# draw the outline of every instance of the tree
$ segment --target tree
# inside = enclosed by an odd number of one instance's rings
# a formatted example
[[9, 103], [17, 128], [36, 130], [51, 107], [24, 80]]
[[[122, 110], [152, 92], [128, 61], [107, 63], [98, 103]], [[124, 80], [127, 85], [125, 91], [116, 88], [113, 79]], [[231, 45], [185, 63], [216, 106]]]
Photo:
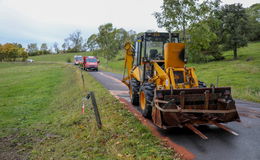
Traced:
[[5, 55], [3, 51], [2, 50], [2, 45], [0, 43], [0, 61], [1, 63], [4, 59]]
[[[207, 59], [206, 55], [211, 55], [215, 56], [215, 59], [217, 59], [217, 55], [221, 53], [220, 52], [214, 52], [214, 50], [209, 47], [213, 47], [212, 42], [215, 42], [217, 39], [217, 35], [213, 32], [211, 30], [209, 26], [205, 20], [204, 22], [202, 22], [194, 24], [190, 27], [189, 34], [191, 38], [191, 39], [188, 45], [189, 55], [191, 61], [194, 62], [206, 61]], [[219, 50], [215, 48], [216, 50], [217, 51]]]
[[224, 47], [227, 49], [233, 49], [234, 57], [234, 59], [237, 59], [237, 48], [241, 47], [246, 46], [248, 41], [247, 36], [248, 31], [249, 29], [248, 24], [248, 20], [245, 9], [241, 6], [243, 5], [238, 3], [239, 4], [224, 5], [221, 9], [220, 14], [219, 12], [219, 17], [222, 21], [223, 37]]
[[54, 50], [56, 53], [57, 55], [59, 53], [59, 49], [58, 44], [56, 41], [53, 45]]
[[98, 48], [97, 39], [97, 35], [96, 34], [92, 34], [88, 39], [86, 45], [87, 45], [87, 49], [90, 51], [93, 51], [97, 49]]
[[108, 62], [108, 61], [115, 57], [118, 53], [119, 49], [118, 42], [116, 38], [117, 29], [115, 28], [112, 27], [114, 26], [110, 23], [108, 23], [103, 25], [102, 25], [98, 27], [99, 32], [97, 35], [97, 40], [98, 46], [99, 46], [103, 56], [105, 57], [107, 64]]
[[65, 39], [66, 46], [69, 48], [67, 49], [71, 51], [69, 52], [79, 52], [83, 50], [83, 38], [80, 31], [76, 31], [72, 33], [71, 33], [67, 39]]
[[20, 48], [20, 46], [16, 44], [7, 43], [5, 44], [0, 46], [0, 61], [4, 61], [2, 60], [9, 61], [15, 61], [16, 59], [17, 58], [22, 57], [22, 60], [26, 60], [26, 59], [28, 56], [27, 52], [25, 52], [24, 48]]
[[17, 43], [12, 43], [19, 48], [23, 48], [21, 44]]
[[248, 34], [248, 39], [251, 41], [259, 41], [260, 39], [260, 3], [256, 4], [255, 4], [250, 7], [246, 9], [246, 12], [248, 16], [249, 24], [248, 22], [250, 32]]
[[47, 51], [48, 49], [48, 47], [46, 43], [42, 43], [40, 49], [42, 51]]
[[162, 12], [155, 12], [154, 15], [157, 20], [158, 26], [161, 27], [165, 27], [168, 32], [177, 31], [182, 31], [182, 36], [185, 43], [186, 43], [186, 29], [193, 24], [198, 23], [205, 20], [209, 17], [213, 15], [212, 14], [217, 7], [218, 9], [219, 3], [220, 5], [220, 0], [216, 0], [212, 1], [208, 0], [201, 3], [198, 2], [198, 0], [164, 0], [162, 7], [161, 5]]
[[41, 55], [50, 54], [50, 50], [48, 50], [48, 47], [46, 43], [42, 43], [39, 51], [38, 50], [38, 55]]
[[190, 60], [194, 62], [208, 61], [208, 57], [211, 56], [216, 60], [220, 60], [224, 58], [220, 50], [221, 40], [222, 35], [221, 26], [221, 22], [217, 17], [217, 13], [220, 9], [220, 1], [216, 0], [217, 1], [211, 1], [209, 2], [205, 1], [201, 3], [199, 8], [197, 9], [200, 13], [196, 23], [191, 24], [189, 28], [188, 29], [188, 33], [190, 37], [190, 41], [187, 44], [188, 51]]
[[[191, 60], [197, 62], [206, 59], [206, 55], [212, 55], [215, 59], [219, 59], [221, 57], [218, 48], [218, 44], [219, 46], [217, 35], [211, 27], [213, 27], [212, 22], [215, 18], [216, 11], [219, 10], [220, 0], [208, 1], [204, 1], [201, 3], [198, 2], [198, 0], [164, 0], [161, 7], [162, 11], [161, 13], [157, 12], [153, 14], [157, 20], [159, 27], [165, 27], [168, 32], [172, 32], [173, 31], [178, 32], [182, 31], [182, 34], [180, 34], [183, 38], [187, 46], [187, 52]], [[218, 49], [215, 52], [214, 49]]]
[[119, 29], [117, 29], [116, 32], [115, 38], [118, 42], [118, 46], [120, 50], [121, 49], [125, 46], [124, 45], [128, 39], [128, 33], [125, 29], [121, 28]]
[[190, 24], [196, 19], [198, 11], [196, 7], [198, 6], [198, 0], [164, 0], [162, 5], [161, 7], [162, 11], [161, 13], [157, 12], [154, 13], [154, 15], [157, 20], [158, 26], [161, 27], [165, 27], [168, 32], [172, 32], [174, 30], [182, 30], [183, 32], [183, 37], [185, 42], [186, 40], [186, 30], [189, 24]]
[[69, 45], [68, 44], [66, 41], [66, 39], [65, 39], [63, 44], [62, 45], [63, 53], [66, 53], [66, 49], [67, 50]]
[[28, 58], [28, 54], [25, 50], [24, 48], [19, 48], [18, 51], [18, 56], [22, 58], [22, 61], [24, 61]]
[[134, 30], [130, 30], [129, 32], [128, 30], [128, 39], [126, 40], [133, 42], [135, 39], [137, 35], [137, 34]]
[[27, 51], [30, 57], [31, 56], [37, 55], [38, 51], [38, 48], [36, 43], [30, 43], [30, 45], [29, 43], [27, 47]]

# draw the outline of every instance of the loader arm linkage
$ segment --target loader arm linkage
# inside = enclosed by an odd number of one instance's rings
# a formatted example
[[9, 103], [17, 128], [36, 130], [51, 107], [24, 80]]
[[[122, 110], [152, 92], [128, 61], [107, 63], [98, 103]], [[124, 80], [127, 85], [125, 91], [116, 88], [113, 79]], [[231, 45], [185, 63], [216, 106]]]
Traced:
[[[131, 72], [133, 65], [133, 55], [132, 48], [133, 48], [130, 42], [127, 42], [124, 47], [125, 51], [125, 56], [124, 71], [123, 78], [122, 82], [129, 87], [129, 82], [126, 82], [131, 78], [130, 75], [131, 77]], [[127, 77], [125, 74], [126, 70], [127, 72]]]

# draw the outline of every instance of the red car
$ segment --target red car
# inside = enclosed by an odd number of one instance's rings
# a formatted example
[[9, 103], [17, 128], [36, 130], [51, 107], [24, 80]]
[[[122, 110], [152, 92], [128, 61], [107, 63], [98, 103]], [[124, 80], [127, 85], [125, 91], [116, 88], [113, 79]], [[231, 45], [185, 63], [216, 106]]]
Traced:
[[93, 70], [98, 71], [98, 67], [99, 61], [95, 56], [84, 56], [83, 59], [82, 68], [85, 70]]

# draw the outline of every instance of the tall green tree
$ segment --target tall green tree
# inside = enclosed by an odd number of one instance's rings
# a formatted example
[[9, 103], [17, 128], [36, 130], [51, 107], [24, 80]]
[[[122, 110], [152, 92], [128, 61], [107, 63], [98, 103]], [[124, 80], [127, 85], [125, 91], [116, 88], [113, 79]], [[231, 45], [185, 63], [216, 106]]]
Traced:
[[185, 42], [186, 38], [186, 30], [189, 25], [190, 24], [195, 20], [197, 16], [198, 11], [197, 13], [198, 0], [163, 0], [163, 4], [161, 7], [162, 12], [155, 12], [154, 15], [157, 20], [158, 26], [166, 28], [167, 31], [170, 32], [178, 30], [178, 31], [182, 30], [183, 32], [183, 37]]
[[47, 51], [48, 49], [47, 43], [42, 43], [40, 49], [42, 51]]
[[102, 25], [98, 27], [99, 32], [97, 35], [97, 39], [96, 39], [102, 53], [103, 57], [105, 57], [106, 61], [107, 64], [108, 62], [108, 61], [114, 58], [118, 53], [119, 49], [118, 42], [116, 38], [117, 29], [113, 27], [112, 23], [109, 23]]
[[56, 54], [58, 54], [59, 53], [59, 49], [58, 44], [57, 42], [54, 42], [53, 47]]
[[71, 52], [79, 52], [83, 50], [83, 40], [82, 33], [79, 31], [74, 31], [76, 32], [71, 33], [67, 39], [65, 40], [65, 44], [66, 42], [68, 47], [69, 45], [68, 50], [69, 48]]
[[24, 61], [28, 58], [28, 54], [25, 50], [24, 48], [18, 48], [17, 53], [19, 58], [20, 56], [22, 59], [22, 61]]
[[125, 43], [126, 43], [127, 40], [129, 40], [129, 36], [127, 31], [125, 29], [121, 28], [119, 29], [117, 29], [115, 37], [119, 44], [118, 45], [119, 49], [122, 49], [123, 48]]
[[136, 31], [132, 30], [129, 30], [128, 33], [128, 41], [129, 41], [133, 42], [135, 39], [137, 35]]
[[0, 44], [0, 62], [2, 62], [3, 61], [5, 56], [2, 50], [2, 44]]
[[15, 45], [19, 48], [23, 48], [23, 46], [21, 44], [17, 43], [12, 43]]
[[191, 38], [189, 44], [188, 42], [189, 59], [190, 61], [195, 62], [207, 61], [207, 55], [212, 55], [209, 51], [212, 44], [212, 42], [213, 42], [217, 40], [217, 37], [215, 33], [211, 31], [211, 30], [208, 24], [204, 21], [205, 22], [201, 22], [194, 24], [190, 27], [189, 34]]
[[64, 43], [62, 45], [63, 53], [66, 53], [67, 49], [68, 51], [69, 45], [68, 39], [64, 39]]
[[87, 40], [86, 46], [87, 44], [87, 48], [89, 51], [93, 51], [97, 49], [98, 48], [97, 39], [97, 35], [96, 34], [92, 34]]
[[[215, 30], [211, 29], [213, 18], [214, 20], [216, 12], [219, 8], [220, 0], [211, 0], [213, 1], [208, 0], [201, 3], [197, 0], [164, 0], [161, 8], [162, 12], [157, 12], [153, 14], [157, 20], [159, 27], [164, 27], [167, 31], [171, 32], [173, 31], [182, 32], [181, 36], [183, 37], [184, 41], [187, 45], [187, 51], [189, 59], [193, 61], [199, 61], [203, 59], [207, 55], [211, 55], [216, 59], [220, 53], [219, 51], [215, 52], [213, 50], [218, 48], [217, 37]], [[212, 44], [215, 47], [211, 47]], [[186, 37], [188, 40], [187, 42]]]
[[253, 5], [246, 9], [246, 12], [248, 16], [249, 24], [249, 28], [250, 32], [248, 33], [248, 37], [250, 41], [259, 41], [260, 39], [260, 3], [256, 3], [258, 4], [253, 4]]
[[208, 61], [209, 57], [211, 60], [211, 56], [216, 60], [220, 60], [224, 58], [221, 53], [220, 47], [221, 43], [221, 38], [222, 34], [221, 27], [221, 21], [217, 18], [217, 14], [220, 9], [220, 1], [218, 0], [214, 0], [216, 1], [205, 1], [199, 5], [198, 10], [199, 13], [196, 22], [191, 24], [188, 29], [188, 33], [190, 37], [190, 41], [189, 41], [187, 46], [189, 53], [189, 57], [191, 61], [195, 62]]
[[48, 49], [47, 43], [42, 43], [39, 51], [38, 50], [38, 55], [41, 55], [50, 54], [50, 51]]
[[28, 43], [27, 50], [28, 54], [31, 56], [37, 55], [38, 54], [38, 50], [39, 50], [37, 46], [37, 43], [30, 43], [29, 45]]
[[242, 4], [237, 3], [239, 4], [224, 5], [219, 13], [219, 17], [222, 21], [222, 26], [223, 32], [222, 30], [224, 46], [227, 49], [233, 49], [234, 59], [237, 59], [237, 49], [240, 47], [246, 46], [248, 42], [247, 33], [248, 35], [249, 28], [248, 23], [249, 23], [245, 8], [244, 7], [243, 9]]

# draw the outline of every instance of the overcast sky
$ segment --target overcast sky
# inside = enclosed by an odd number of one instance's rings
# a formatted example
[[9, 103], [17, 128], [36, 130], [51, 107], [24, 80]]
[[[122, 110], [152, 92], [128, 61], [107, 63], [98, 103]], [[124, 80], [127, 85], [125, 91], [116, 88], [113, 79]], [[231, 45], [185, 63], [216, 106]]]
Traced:
[[[157, 27], [156, 19], [151, 15], [156, 11], [160, 11], [160, 7], [162, 4], [163, 0], [0, 0], [0, 43], [15, 42], [23, 44], [24, 48], [29, 43], [36, 43], [40, 44], [45, 42], [51, 45], [55, 42], [58, 42], [60, 46], [63, 42], [64, 38], [68, 37], [69, 33], [79, 30], [83, 33], [84, 38], [88, 38], [91, 34], [96, 33], [99, 25], [111, 22], [117, 29], [122, 27], [127, 30], [131, 29], [140, 32], [150, 29], [158, 31], [165, 31]], [[222, 0], [224, 4], [238, 3], [242, 3], [244, 7], [248, 7], [255, 3], [259, 2], [259, 0], [248, 0], [244, 1], [232, 0]]]

